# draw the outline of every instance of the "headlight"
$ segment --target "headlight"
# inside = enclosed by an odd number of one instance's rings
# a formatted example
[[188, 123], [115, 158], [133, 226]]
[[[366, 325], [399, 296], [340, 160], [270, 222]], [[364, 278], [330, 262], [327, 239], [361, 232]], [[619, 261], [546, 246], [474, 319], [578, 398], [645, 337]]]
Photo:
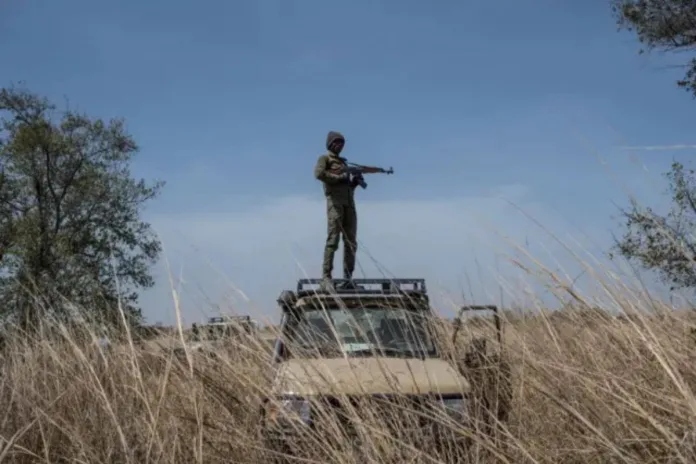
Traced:
[[454, 418], [461, 418], [466, 417], [466, 413], [467, 405], [466, 399], [462, 398], [450, 398], [442, 400], [443, 404], [448, 415]]
[[302, 399], [281, 399], [283, 400], [269, 402], [267, 411], [268, 413], [268, 419], [273, 422], [278, 421], [294, 421], [299, 420], [306, 423], [310, 421], [310, 406], [309, 401]]

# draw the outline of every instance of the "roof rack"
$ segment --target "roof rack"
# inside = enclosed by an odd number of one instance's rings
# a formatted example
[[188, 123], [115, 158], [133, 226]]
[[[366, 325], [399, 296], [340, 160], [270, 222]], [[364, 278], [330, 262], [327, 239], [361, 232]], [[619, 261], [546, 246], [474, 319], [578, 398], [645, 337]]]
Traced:
[[[404, 278], [392, 279], [354, 279], [350, 280], [342, 279], [332, 279], [334, 291], [339, 294], [354, 294], [358, 295], [373, 294], [393, 294], [413, 292], [427, 293], [425, 279], [408, 279]], [[299, 279], [297, 285], [297, 293], [330, 293], [321, 288], [322, 279]], [[353, 285], [345, 285], [351, 283]]]

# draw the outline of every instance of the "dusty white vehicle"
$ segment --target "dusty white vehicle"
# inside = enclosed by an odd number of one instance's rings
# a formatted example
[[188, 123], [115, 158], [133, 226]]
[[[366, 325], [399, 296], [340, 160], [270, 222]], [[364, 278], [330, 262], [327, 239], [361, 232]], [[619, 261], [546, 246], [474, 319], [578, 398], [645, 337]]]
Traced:
[[[188, 349], [194, 353], [203, 353], [210, 357], [215, 357], [218, 352], [231, 346], [245, 338], [255, 337], [257, 330], [257, 326], [256, 321], [252, 320], [250, 316], [222, 316], [210, 317], [204, 325], [193, 324], [191, 331], [186, 344]], [[179, 346], [174, 349], [174, 354], [180, 357], [185, 357], [185, 352], [183, 347]]]
[[472, 385], [464, 369], [446, 359], [433, 329], [434, 316], [423, 279], [356, 279], [351, 282], [335, 281], [337, 290], [321, 291], [320, 279], [303, 279], [298, 282], [297, 291], [284, 291], [278, 300], [282, 310], [281, 325], [273, 356], [274, 370], [272, 388], [262, 407], [262, 436], [273, 455], [292, 454], [311, 448], [302, 444], [303, 440], [321, 425], [328, 415], [332, 415], [346, 437], [359, 436], [356, 418], [364, 411], [381, 416], [386, 430], [402, 433], [411, 429], [416, 437], [444, 441], [443, 446], [466, 447], [464, 436], [446, 432], [439, 424], [449, 421], [464, 426], [468, 425], [474, 401]]

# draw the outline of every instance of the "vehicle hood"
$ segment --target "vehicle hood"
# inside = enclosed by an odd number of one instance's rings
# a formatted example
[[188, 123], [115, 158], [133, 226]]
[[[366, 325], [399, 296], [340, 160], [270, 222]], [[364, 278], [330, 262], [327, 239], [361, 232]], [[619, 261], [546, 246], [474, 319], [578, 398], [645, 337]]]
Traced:
[[301, 396], [355, 394], [456, 394], [469, 392], [470, 386], [466, 379], [462, 376], [448, 363], [441, 359], [412, 359], [379, 357], [368, 358], [293, 359], [281, 363], [276, 374], [273, 389], [274, 395], [296, 395]]

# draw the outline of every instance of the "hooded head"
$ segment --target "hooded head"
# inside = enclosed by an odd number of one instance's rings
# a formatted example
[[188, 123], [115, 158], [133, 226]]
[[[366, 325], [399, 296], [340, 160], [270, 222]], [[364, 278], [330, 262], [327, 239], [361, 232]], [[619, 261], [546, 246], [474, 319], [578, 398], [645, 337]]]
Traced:
[[345, 139], [343, 135], [336, 131], [330, 131], [327, 136], [326, 144], [326, 148], [335, 155], [339, 155], [341, 152], [345, 143]]

